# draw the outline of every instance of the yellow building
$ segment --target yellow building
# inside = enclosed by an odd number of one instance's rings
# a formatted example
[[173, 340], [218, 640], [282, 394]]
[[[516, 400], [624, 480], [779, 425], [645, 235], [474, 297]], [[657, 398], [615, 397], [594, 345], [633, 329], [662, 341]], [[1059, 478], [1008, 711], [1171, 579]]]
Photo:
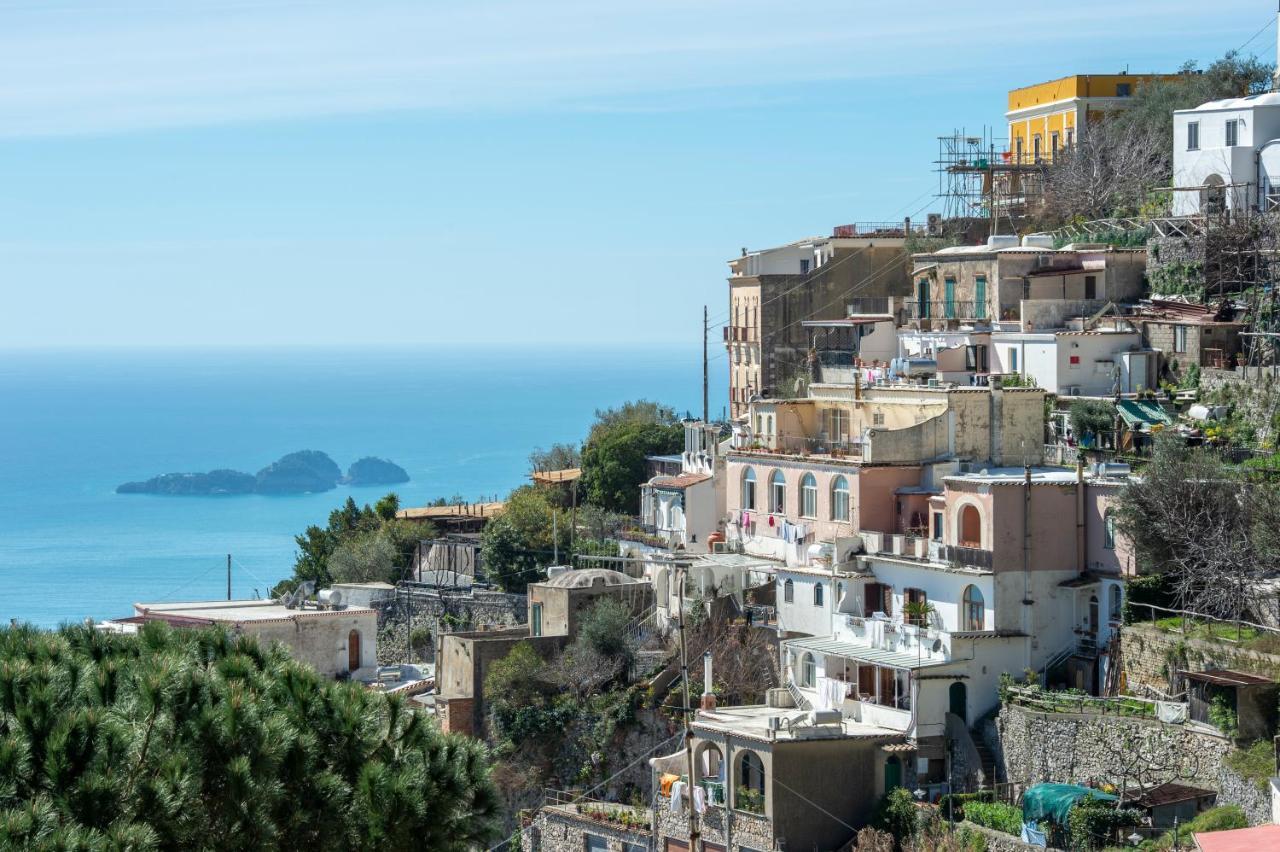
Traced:
[[1010, 156], [1014, 162], [1031, 163], [1039, 161], [1051, 161], [1058, 151], [1073, 146], [1081, 128], [1107, 111], [1126, 107], [1131, 96], [1143, 85], [1156, 80], [1176, 80], [1179, 75], [1133, 74], [1111, 75], [1074, 75], [1009, 91], [1007, 114]]

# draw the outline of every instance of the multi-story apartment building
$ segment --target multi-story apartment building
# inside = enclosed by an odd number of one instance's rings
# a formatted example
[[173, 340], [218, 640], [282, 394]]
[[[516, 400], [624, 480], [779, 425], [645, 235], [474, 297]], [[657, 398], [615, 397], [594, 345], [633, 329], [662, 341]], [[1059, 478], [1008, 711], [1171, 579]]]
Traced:
[[794, 394], [794, 379], [803, 372], [808, 349], [808, 331], [801, 325], [805, 320], [844, 319], [853, 304], [861, 310], [887, 312], [890, 299], [911, 293], [906, 241], [910, 223], [841, 226], [833, 236], [808, 239], [765, 250], [747, 251], [730, 261], [730, 316], [724, 332], [730, 371], [730, 414], [735, 418], [742, 416], [751, 398]]
[[1009, 133], [1009, 151], [1014, 161], [1025, 163], [1051, 161], [1062, 150], [1073, 146], [1077, 138], [1085, 132], [1088, 123], [1097, 120], [1107, 112], [1127, 108], [1138, 88], [1158, 80], [1176, 80], [1179, 75], [1125, 74], [1107, 75], [1072, 75], [1046, 82], [1013, 89], [1009, 92], [1007, 118]]

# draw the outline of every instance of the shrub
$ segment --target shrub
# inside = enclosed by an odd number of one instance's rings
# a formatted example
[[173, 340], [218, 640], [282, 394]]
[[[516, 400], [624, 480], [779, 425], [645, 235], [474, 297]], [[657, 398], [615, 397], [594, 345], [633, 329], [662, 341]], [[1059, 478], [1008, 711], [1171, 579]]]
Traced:
[[[1236, 829], [1248, 827], [1248, 822], [1240, 806], [1226, 805], [1209, 809], [1178, 828], [1177, 838], [1181, 848], [1185, 848], [1194, 833]], [[1154, 839], [1143, 842], [1139, 848], [1144, 852], [1161, 852], [1174, 848], [1174, 834], [1172, 830]]]
[[1071, 848], [1075, 850], [1090, 850], [1102, 848], [1112, 840], [1117, 830], [1138, 824], [1142, 817], [1141, 811], [1131, 808], [1116, 808], [1113, 803], [1096, 798], [1090, 794], [1079, 800], [1072, 806], [1068, 818], [1068, 826]]
[[904, 788], [898, 787], [886, 794], [879, 803], [872, 822], [874, 826], [892, 834], [901, 848], [916, 836], [920, 827], [918, 810], [911, 793]]
[[1275, 758], [1273, 744], [1267, 740], [1259, 740], [1245, 747], [1235, 749], [1224, 758], [1225, 765], [1242, 777], [1254, 783], [1263, 791], [1267, 791], [1269, 778], [1275, 773]]
[[993, 792], [989, 790], [984, 790], [972, 793], [958, 793], [946, 794], [940, 797], [937, 804], [939, 812], [943, 818], [955, 822], [959, 822], [965, 819], [965, 808], [967, 804], [974, 802], [985, 803], [993, 801]]
[[964, 808], [965, 818], [969, 821], [982, 826], [1016, 836], [1020, 835], [1022, 826], [1022, 811], [1015, 806], [1000, 802], [974, 802], [966, 803]]

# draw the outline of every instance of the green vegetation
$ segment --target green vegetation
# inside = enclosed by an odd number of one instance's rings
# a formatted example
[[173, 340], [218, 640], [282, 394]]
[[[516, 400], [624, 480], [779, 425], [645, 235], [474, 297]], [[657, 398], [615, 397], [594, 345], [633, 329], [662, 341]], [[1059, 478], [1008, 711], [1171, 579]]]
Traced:
[[226, 850], [414, 848], [461, 850], [487, 847], [495, 838], [497, 800], [485, 747], [470, 739], [444, 734], [407, 700], [322, 678], [278, 646], [268, 648], [221, 630], [176, 630], [152, 622], [134, 636], [103, 633], [76, 625], [52, 633], [23, 626], [0, 631], [0, 848], [46, 850]]
[[1002, 802], [988, 802], [974, 801], [966, 804], [964, 809], [965, 819], [979, 825], [1016, 836], [1020, 835], [1022, 824], [1022, 812], [1018, 807]]
[[737, 791], [735, 805], [736, 809], [755, 814], [765, 814], [765, 809], [764, 795], [761, 792], [753, 789], [740, 787]]
[[623, 404], [620, 408], [598, 411], [582, 452], [583, 487], [588, 500], [593, 504], [612, 511], [636, 514], [639, 508], [639, 487], [646, 479], [646, 456], [678, 452], [683, 446], [683, 431], [672, 409], [646, 400]]
[[1120, 696], [1105, 698], [1092, 697], [1080, 689], [1054, 690], [1044, 689], [1036, 681], [1015, 687], [1011, 684], [1001, 684], [1001, 700], [1045, 712], [1112, 715], [1155, 718], [1155, 702], [1129, 696]]
[[1072, 430], [1078, 439], [1096, 436], [1104, 432], [1110, 432], [1115, 429], [1116, 411], [1115, 406], [1111, 403], [1099, 400], [1080, 400], [1072, 403], [1069, 410], [1069, 419]]
[[954, 822], [959, 822], [965, 819], [965, 808], [969, 803], [976, 802], [983, 803], [993, 801], [993, 793], [990, 789], [977, 792], [946, 794], [940, 797], [938, 801], [938, 810], [942, 817]]
[[899, 787], [892, 790], [881, 799], [872, 820], [872, 825], [892, 835], [899, 849], [909, 848], [920, 829], [920, 816], [912, 795], [907, 789]]
[[1270, 779], [1275, 773], [1275, 755], [1273, 743], [1268, 740], [1258, 740], [1246, 746], [1237, 748], [1225, 756], [1224, 764], [1243, 778], [1254, 783], [1264, 792], [1268, 789]]
[[318, 587], [337, 582], [361, 582], [378, 581], [394, 583], [403, 578], [410, 564], [418, 542], [435, 537], [435, 528], [427, 522], [396, 519], [400, 499], [391, 492], [371, 506], [358, 506], [350, 496], [341, 507], [331, 512], [326, 526], [311, 525], [300, 535], [294, 537], [297, 547], [293, 577], [278, 584], [271, 592], [276, 597], [303, 581], [314, 581]]
[[558, 511], [547, 496], [552, 489], [524, 485], [508, 495], [502, 513], [489, 522], [482, 533], [481, 550], [483, 562], [491, 580], [496, 581], [508, 592], [523, 593], [527, 585], [546, 578], [541, 567], [551, 563], [557, 541], [552, 536], [558, 533], [558, 545], [567, 559], [571, 525], [567, 516], [557, 527], [553, 522], [553, 512]]
[[1078, 800], [1069, 811], [1068, 826], [1071, 850], [1093, 850], [1102, 848], [1110, 844], [1119, 830], [1138, 825], [1143, 815], [1141, 811], [1133, 808], [1117, 808], [1115, 803], [1099, 799], [1090, 794]]

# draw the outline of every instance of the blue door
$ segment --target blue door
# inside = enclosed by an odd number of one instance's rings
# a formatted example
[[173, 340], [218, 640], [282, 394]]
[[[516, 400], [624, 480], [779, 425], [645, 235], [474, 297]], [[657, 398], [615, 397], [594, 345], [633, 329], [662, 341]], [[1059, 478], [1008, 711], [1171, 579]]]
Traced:
[[929, 282], [927, 278], [921, 278], [918, 283], [918, 317], [922, 319], [929, 319]]

